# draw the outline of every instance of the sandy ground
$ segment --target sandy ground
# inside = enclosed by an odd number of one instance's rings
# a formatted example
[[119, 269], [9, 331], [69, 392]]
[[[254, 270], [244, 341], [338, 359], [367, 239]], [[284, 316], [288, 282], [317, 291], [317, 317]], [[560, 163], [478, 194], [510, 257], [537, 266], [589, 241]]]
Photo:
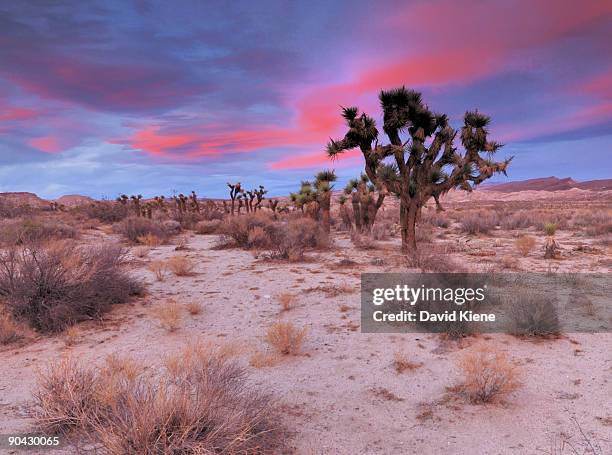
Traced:
[[[436, 335], [363, 334], [359, 332], [360, 306], [359, 293], [360, 273], [403, 270], [393, 242], [381, 242], [377, 250], [355, 251], [345, 234], [340, 234], [330, 252], [312, 252], [305, 263], [283, 263], [256, 259], [251, 252], [234, 249], [215, 250], [216, 236], [189, 236], [189, 250], [176, 252], [173, 244], [152, 249], [147, 259], [133, 259], [129, 268], [147, 283], [148, 295], [130, 304], [116, 307], [103, 322], [83, 325], [79, 342], [67, 348], [61, 337], [41, 338], [25, 346], [4, 348], [0, 353], [0, 434], [26, 433], [32, 427], [27, 413], [38, 370], [50, 360], [69, 354], [89, 363], [102, 363], [108, 354], [128, 354], [155, 366], [167, 354], [196, 339], [208, 340], [220, 345], [233, 345], [257, 384], [279, 395], [288, 427], [296, 431], [289, 444], [300, 454], [545, 454], [562, 435], [580, 436], [570, 418], [575, 417], [585, 432], [600, 443], [604, 453], [612, 453], [612, 334], [571, 334], [554, 341], [531, 342], [500, 334], [449, 342]], [[468, 347], [483, 340], [507, 353], [523, 369], [523, 386], [500, 405], [472, 405], [448, 396], [446, 388], [460, 381], [457, 360]], [[267, 326], [282, 318], [309, 329], [302, 355], [285, 358], [276, 366], [261, 368], [247, 366], [252, 353], [267, 349], [263, 339]], [[173, 334], [164, 330], [154, 316], [155, 308], [165, 304], [171, 298], [183, 305], [191, 301], [201, 302], [205, 311], [196, 316], [185, 315], [181, 328]], [[195, 275], [187, 277], [169, 276], [161, 283], [146, 268], [147, 261], [185, 254], [197, 263]], [[420, 368], [399, 375], [392, 366], [394, 352], [403, 351], [412, 361], [424, 363]], [[298, 305], [285, 313], [274, 298], [279, 292], [296, 293]], [[562, 260], [560, 266], [581, 269], [598, 261], [586, 253], [568, 265]], [[482, 257], [462, 256], [476, 270], [482, 266]], [[534, 257], [520, 259], [527, 270], [543, 262]], [[344, 268], [335, 266], [339, 260], [348, 256], [358, 264]], [[90, 243], [108, 235], [95, 231], [83, 240]], [[495, 237], [477, 239], [493, 249]], [[53, 453], [74, 453], [75, 449], [69, 447]]]

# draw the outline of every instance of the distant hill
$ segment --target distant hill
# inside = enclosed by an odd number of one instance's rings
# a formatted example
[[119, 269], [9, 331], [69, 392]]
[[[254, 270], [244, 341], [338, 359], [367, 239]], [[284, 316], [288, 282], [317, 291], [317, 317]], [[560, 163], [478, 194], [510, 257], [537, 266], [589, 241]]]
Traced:
[[75, 195], [64, 195], [54, 201], [67, 207], [73, 207], [90, 203], [95, 200], [87, 196]]
[[28, 206], [37, 208], [49, 206], [49, 203], [43, 199], [39, 198], [36, 194], [28, 192], [2, 192], [0, 195], [0, 202], [4, 202], [12, 206]]
[[484, 191], [506, 192], [504, 193], [524, 191], [560, 191], [574, 189], [573, 188], [594, 191], [601, 191], [612, 190], [612, 179], [607, 179], [578, 182], [570, 178], [559, 178], [553, 177], [540, 178], [497, 184], [489, 184], [481, 187]]

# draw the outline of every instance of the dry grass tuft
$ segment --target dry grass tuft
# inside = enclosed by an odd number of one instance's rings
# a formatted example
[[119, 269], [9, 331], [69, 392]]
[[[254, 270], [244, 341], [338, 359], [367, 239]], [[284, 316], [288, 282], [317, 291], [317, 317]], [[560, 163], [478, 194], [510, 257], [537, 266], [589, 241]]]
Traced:
[[155, 315], [159, 322], [161, 326], [169, 332], [174, 332], [179, 329], [182, 321], [182, 313], [180, 305], [174, 300], [169, 300], [167, 303], [160, 306], [155, 310]]
[[150, 251], [150, 247], [146, 246], [138, 246], [133, 249], [132, 252], [135, 257], [142, 259], [147, 257]]
[[149, 271], [150, 271], [154, 274], [157, 281], [164, 281], [168, 271], [168, 267], [165, 261], [161, 260], [154, 260], [149, 263], [148, 267]]
[[405, 353], [398, 351], [394, 354], [393, 366], [399, 375], [406, 371], [412, 371], [419, 368], [423, 366], [423, 363], [419, 362], [414, 362], [409, 360]]
[[75, 325], [68, 328], [62, 333], [62, 338], [65, 346], [68, 347], [76, 345], [82, 336], [82, 332], [79, 327]]
[[283, 355], [296, 355], [300, 353], [303, 344], [307, 333], [307, 328], [298, 328], [290, 322], [276, 322], [268, 330], [266, 334], [266, 342], [278, 352]]
[[0, 345], [7, 345], [19, 341], [25, 337], [27, 332], [27, 328], [21, 326], [21, 325], [14, 321], [13, 317], [9, 314], [0, 309]]
[[284, 292], [277, 295], [276, 298], [280, 305], [282, 311], [287, 311], [293, 308], [296, 304], [296, 295], [288, 292]]
[[185, 307], [187, 311], [190, 315], [195, 316], [201, 314], [203, 310], [201, 303], [199, 302], [191, 301], [193, 302], [188, 302], [185, 306]]
[[267, 368], [275, 366], [279, 363], [281, 359], [278, 354], [264, 351], [256, 351], [251, 357], [249, 361], [249, 365], [255, 368]]
[[193, 275], [193, 271], [195, 267], [195, 265], [192, 260], [185, 256], [176, 256], [168, 259], [166, 262], [168, 268], [174, 275], [179, 276], [189, 276]]
[[523, 257], [527, 257], [531, 251], [535, 248], [536, 242], [533, 237], [528, 235], [524, 235], [516, 239], [515, 246], [518, 251]]
[[498, 400], [517, 389], [520, 385], [519, 379], [519, 372], [516, 366], [511, 363], [505, 354], [487, 347], [481, 346], [464, 355], [459, 364], [463, 374], [463, 382], [454, 389], [466, 397], [468, 401], [475, 404], [488, 403]]

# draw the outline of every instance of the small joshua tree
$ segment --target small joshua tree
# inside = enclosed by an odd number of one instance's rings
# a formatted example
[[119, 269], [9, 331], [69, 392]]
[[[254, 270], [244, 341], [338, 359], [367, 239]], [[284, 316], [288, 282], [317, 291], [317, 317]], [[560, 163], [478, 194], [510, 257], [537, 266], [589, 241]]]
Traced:
[[141, 208], [141, 201], [143, 197], [143, 196], [139, 194], [135, 196], [133, 195], [129, 198], [132, 200], [134, 211], [138, 217], [142, 216], [143, 214]]
[[195, 191], [192, 190], [191, 194], [189, 197], [190, 203], [190, 207], [191, 211], [196, 213], [200, 213], [200, 205]]
[[231, 212], [230, 210], [231, 215], [234, 215], [235, 205], [235, 201], [242, 192], [242, 190], [241, 183], [239, 182], [232, 184], [228, 182], [227, 185], [230, 189], [231, 207]]
[[261, 205], [264, 199], [264, 197], [267, 192], [267, 190], [265, 190], [263, 185], [259, 185], [259, 189], [253, 190], [253, 194], [254, 193], [256, 198], [256, 202], [254, 206], [254, 210], [257, 210], [261, 208]]
[[277, 211], [278, 206], [279, 202], [277, 199], [268, 199], [268, 206], [273, 213], [276, 213]]
[[[349, 129], [343, 139], [331, 140], [327, 145], [327, 153], [332, 158], [348, 150], [359, 148], [365, 158], [365, 172], [376, 187], [395, 194], [400, 200], [400, 216], [403, 252], [416, 251], [415, 226], [422, 208], [430, 198], [434, 199], [438, 210], [443, 210], [440, 203], [440, 197], [452, 189], [458, 188], [467, 191], [472, 191], [474, 187], [498, 173], [505, 173], [512, 158], [499, 162], [493, 161], [492, 156], [502, 145], [488, 139], [487, 125], [491, 122], [489, 117], [477, 111], [469, 111], [465, 113], [460, 135], [463, 152], [459, 153], [454, 143], [458, 132], [450, 126], [446, 115], [433, 113], [423, 102], [420, 93], [402, 87], [380, 93], [379, 97], [383, 113], [383, 130], [389, 140], [389, 144], [379, 144], [379, 132], [373, 118], [353, 107], [343, 108], [342, 115]], [[392, 160], [395, 167], [394, 176], [386, 181], [381, 176], [386, 160]], [[486, 158], [480, 155], [486, 153]]]
[[316, 188], [315, 199], [318, 204], [317, 217], [320, 221], [325, 232], [329, 233], [331, 226], [331, 206], [332, 182], [336, 181], [337, 178], [333, 170], [326, 170], [318, 173], [315, 177], [315, 186]]

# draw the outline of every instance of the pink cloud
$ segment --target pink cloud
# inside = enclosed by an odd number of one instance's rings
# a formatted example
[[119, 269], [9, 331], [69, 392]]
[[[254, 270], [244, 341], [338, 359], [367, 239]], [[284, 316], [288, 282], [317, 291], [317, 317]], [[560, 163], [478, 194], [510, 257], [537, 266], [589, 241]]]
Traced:
[[29, 145], [41, 151], [48, 153], [56, 153], [64, 150], [64, 147], [59, 139], [55, 137], [51, 136], [44, 136], [31, 139], [28, 142]]

